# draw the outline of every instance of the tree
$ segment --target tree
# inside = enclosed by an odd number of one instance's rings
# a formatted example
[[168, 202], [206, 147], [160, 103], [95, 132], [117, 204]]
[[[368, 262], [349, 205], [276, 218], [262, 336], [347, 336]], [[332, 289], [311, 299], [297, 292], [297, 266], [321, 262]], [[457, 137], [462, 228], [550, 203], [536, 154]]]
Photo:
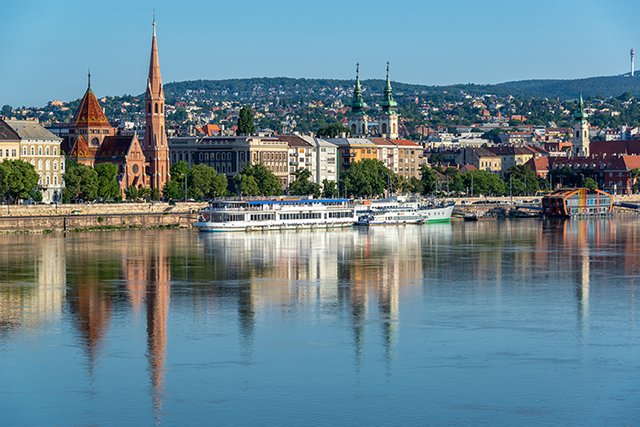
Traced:
[[540, 188], [539, 182], [535, 173], [532, 169], [524, 165], [517, 165], [512, 167], [508, 170], [507, 177], [505, 184], [511, 187], [511, 194], [516, 195], [534, 195]]
[[213, 168], [204, 164], [200, 164], [192, 167], [188, 172], [187, 179], [188, 193], [189, 197], [198, 200], [204, 200], [225, 195], [227, 190], [227, 180], [225, 175], [220, 174]]
[[294, 181], [290, 184], [289, 189], [289, 194], [298, 195], [314, 195], [320, 193], [320, 189], [318, 185], [314, 183], [310, 182], [311, 175], [311, 171], [304, 168], [300, 168], [294, 172]]
[[3, 106], [0, 111], [0, 116], [11, 117], [12, 113], [12, 107], [9, 105], [3, 105]]
[[333, 198], [338, 197], [339, 193], [338, 191], [337, 184], [335, 181], [325, 179], [322, 183], [322, 197], [329, 198]]
[[436, 191], [437, 187], [437, 175], [435, 171], [424, 164], [421, 168], [421, 173], [422, 195], [431, 195]]
[[631, 172], [631, 176], [633, 179], [633, 192], [637, 194], [640, 190], [640, 183], [638, 179], [640, 176], [640, 169], [636, 168], [635, 168], [630, 171]]
[[4, 199], [11, 203], [16, 203], [22, 199], [42, 200], [38, 187], [39, 176], [32, 165], [20, 160], [6, 160], [0, 163], [0, 190]]
[[279, 195], [281, 192], [281, 186], [280, 181], [278, 178], [272, 171], [262, 164], [257, 164], [253, 165], [246, 165], [243, 169], [240, 175], [253, 177], [259, 188], [259, 195], [266, 196], [270, 196]]
[[117, 180], [118, 169], [117, 166], [111, 163], [102, 163], [95, 166], [95, 170], [98, 180], [98, 189], [97, 196], [104, 200], [121, 201], [121, 192], [119, 184]]
[[318, 128], [317, 133], [318, 137], [336, 138], [341, 136], [343, 133], [349, 136], [351, 131], [340, 122], [336, 122], [331, 124]]
[[255, 133], [255, 128], [253, 116], [253, 111], [250, 107], [246, 105], [240, 108], [237, 124], [237, 135], [251, 135]]
[[69, 161], [64, 175], [65, 187], [63, 191], [63, 201], [66, 203], [82, 200], [87, 201], [92, 201], [96, 199], [98, 195], [98, 176], [96, 172], [93, 168], [83, 165], [73, 161]]
[[178, 200], [184, 200], [184, 188], [178, 181], [174, 180], [172, 175], [172, 179], [164, 185], [163, 194], [165, 199]]
[[501, 129], [499, 128], [495, 128], [482, 134], [481, 137], [482, 139], [486, 139], [496, 144], [500, 144], [501, 140], [500, 135], [504, 133], [505, 132]]
[[584, 180], [583, 186], [592, 191], [598, 189], [598, 185], [596, 181], [592, 178], [590, 177], [586, 177]]
[[500, 196], [506, 194], [508, 190], [503, 180], [496, 174], [488, 171], [480, 170], [466, 172], [462, 175], [465, 188], [467, 189], [470, 195], [489, 195]]
[[260, 189], [254, 177], [249, 175], [244, 175], [240, 174], [235, 177], [237, 190], [241, 196], [256, 196], [260, 195]]
[[389, 187], [394, 177], [393, 172], [386, 167], [380, 160], [364, 159], [363, 160], [352, 163], [341, 179], [340, 184], [342, 188], [347, 195], [361, 197], [369, 197], [382, 195]]
[[127, 200], [133, 200], [131, 201], [138, 199], [139, 195], [139, 193], [138, 188], [134, 186], [129, 186], [125, 191], [125, 195]]
[[176, 180], [177, 182], [182, 183], [187, 176], [189, 171], [189, 166], [187, 162], [183, 161], [179, 161], [170, 166], [170, 175], [172, 180]]

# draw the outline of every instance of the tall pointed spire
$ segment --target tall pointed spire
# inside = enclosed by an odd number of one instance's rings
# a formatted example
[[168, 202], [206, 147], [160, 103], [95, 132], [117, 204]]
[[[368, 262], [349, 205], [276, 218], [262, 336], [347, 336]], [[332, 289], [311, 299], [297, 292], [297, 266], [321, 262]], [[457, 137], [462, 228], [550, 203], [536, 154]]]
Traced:
[[392, 94], [392, 90], [390, 76], [390, 65], [387, 61], [386, 76], [386, 83], [382, 102], [380, 104], [385, 114], [393, 114], [397, 106], [397, 102], [393, 98]]
[[88, 69], [88, 89], [91, 89], [91, 75], [90, 66]]
[[582, 93], [580, 93], [579, 103], [579, 107], [577, 111], [575, 112], [574, 117], [577, 121], [582, 122], [586, 122], [588, 117], [587, 113], [585, 111], [584, 102], [583, 100]]
[[157, 43], [155, 10], [152, 25], [152, 41], [149, 70], [145, 95], [146, 119], [146, 127], [143, 146], [145, 157], [149, 165], [148, 185], [153, 189], [161, 191], [169, 180], [169, 154], [165, 126], [165, 101], [161, 75]]
[[362, 90], [359, 75], [359, 62], [356, 65], [356, 83], [354, 88], [353, 97], [350, 105], [352, 109], [352, 113], [358, 113], [363, 114], [366, 107], [362, 94]]

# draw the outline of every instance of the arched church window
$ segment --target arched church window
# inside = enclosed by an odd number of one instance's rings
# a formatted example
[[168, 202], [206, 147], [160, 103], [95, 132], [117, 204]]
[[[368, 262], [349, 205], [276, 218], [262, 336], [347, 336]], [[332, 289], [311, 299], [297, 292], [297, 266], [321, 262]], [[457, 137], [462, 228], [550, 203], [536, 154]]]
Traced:
[[54, 175], [53, 179], [54, 185], [58, 185], [58, 179], [57, 175]]
[[50, 184], [50, 176], [48, 175], [46, 175], [46, 186], [48, 187]]
[[155, 110], [155, 114], [158, 114], [158, 103], [155, 103], [155, 108], [154, 106]]
[[388, 124], [384, 123], [382, 125], [382, 134], [387, 134], [387, 125]]

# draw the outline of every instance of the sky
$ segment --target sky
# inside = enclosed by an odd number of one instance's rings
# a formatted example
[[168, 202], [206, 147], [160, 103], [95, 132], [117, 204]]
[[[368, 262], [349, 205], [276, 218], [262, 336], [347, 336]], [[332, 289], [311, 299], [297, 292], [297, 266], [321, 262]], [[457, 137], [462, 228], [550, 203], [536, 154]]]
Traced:
[[360, 63], [362, 79], [384, 78], [386, 60], [391, 62], [392, 80], [418, 84], [491, 83], [528, 79], [557, 78], [565, 79], [620, 74], [629, 71], [629, 49], [636, 47], [640, 59], [640, 2], [633, 0], [451, 0], [445, 1], [413, 0], [321, 0], [317, 1], [291, 0], [154, 0], [4, 0], [2, 6], [2, 23], [0, 27], [0, 105], [41, 106], [54, 99], [67, 101], [81, 97], [85, 91], [87, 69], [91, 67], [93, 91], [99, 96], [144, 93], [148, 67], [152, 16], [155, 9], [161, 66], [164, 82], [191, 80], [259, 77], [354, 78], [356, 61]]

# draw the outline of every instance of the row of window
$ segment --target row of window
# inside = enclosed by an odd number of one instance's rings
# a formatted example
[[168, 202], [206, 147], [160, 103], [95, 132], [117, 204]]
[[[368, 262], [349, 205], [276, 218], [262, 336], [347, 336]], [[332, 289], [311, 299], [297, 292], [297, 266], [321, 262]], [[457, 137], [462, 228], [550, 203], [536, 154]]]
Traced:
[[[47, 146], [43, 152], [43, 146], [39, 146], [37, 150], [37, 155], [42, 156], [44, 152], [48, 157], [53, 151], [53, 155], [56, 156], [58, 155], [58, 147], [54, 146], [52, 151], [50, 146]], [[28, 152], [29, 152], [31, 156], [34, 156], [36, 152], [35, 146], [30, 146], [28, 151], [27, 146], [23, 146], [22, 151], [22, 156], [26, 156]]]
[[275, 218], [275, 214], [251, 214], [250, 216], [250, 220], [253, 221], [263, 221], [274, 220]]
[[[5, 157], [17, 157], [17, 151], [16, 149], [12, 149], [12, 150], [7, 149], [4, 151], [5, 153]], [[0, 157], [4, 156], [3, 155], [3, 153], [2, 149], [0, 149]]]
[[[221, 152], [211, 153], [205, 152], [207, 153], [199, 153], [199, 159], [202, 160], [204, 159], [206, 161], [210, 160], [223, 161], [231, 161], [232, 159], [232, 153], [230, 152]], [[240, 153], [243, 155], [240, 157], [244, 158], [244, 153]]]
[[305, 212], [303, 213], [284, 213], [280, 215], [280, 218], [284, 220], [289, 220], [310, 219], [321, 219], [322, 217], [322, 213], [320, 212]]
[[44, 176], [41, 172], [39, 175], [39, 185], [41, 186], [48, 187], [52, 182], [54, 186], [58, 186], [58, 176], [54, 175], [52, 180], [49, 174], [45, 175]]
[[344, 218], [353, 217], [352, 212], [348, 211], [344, 211], [340, 212], [330, 212], [329, 214], [329, 218]]
[[[53, 165], [53, 170], [56, 171], [58, 170], [58, 161], [54, 160], [52, 164], [48, 158], [44, 163], [44, 170], [48, 171], [51, 170], [51, 165]], [[36, 167], [36, 163], [34, 159], [33, 158], [30, 162], [30, 164], [38, 171], [42, 171], [43, 169], [43, 161], [44, 160], [40, 159], [37, 161], [37, 165]], [[64, 162], [60, 161], [60, 170], [64, 172]]]

